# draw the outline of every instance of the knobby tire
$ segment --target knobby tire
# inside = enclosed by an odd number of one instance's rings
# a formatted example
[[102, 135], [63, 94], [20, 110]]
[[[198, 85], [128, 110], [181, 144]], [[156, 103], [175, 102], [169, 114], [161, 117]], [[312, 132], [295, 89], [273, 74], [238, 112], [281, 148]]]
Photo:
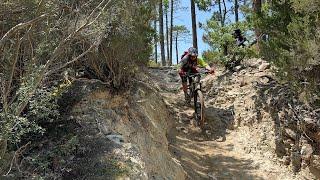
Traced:
[[194, 104], [196, 120], [201, 129], [205, 128], [204, 127], [205, 122], [204, 111], [205, 106], [204, 105], [204, 98], [202, 92], [199, 90], [197, 90], [194, 95]]

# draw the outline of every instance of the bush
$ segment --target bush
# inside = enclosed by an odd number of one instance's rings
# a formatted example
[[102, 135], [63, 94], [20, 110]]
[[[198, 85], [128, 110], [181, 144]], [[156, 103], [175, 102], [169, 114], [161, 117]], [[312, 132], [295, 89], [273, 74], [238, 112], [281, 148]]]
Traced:
[[[62, 80], [61, 72], [72, 65], [89, 71], [98, 78], [110, 84], [116, 89], [125, 89], [129, 84], [140, 66], [146, 66], [151, 53], [151, 41], [153, 33], [149, 23], [153, 15], [154, 0], [146, 0], [92, 1], [81, 0], [77, 1], [60, 1], [50, 0], [46, 1], [30, 0], [8, 0], [0, 4], [0, 16], [4, 17], [0, 31], [0, 35], [9, 34], [0, 40], [0, 91], [1, 100], [0, 105], [0, 159], [2, 159], [12, 151], [16, 149], [23, 138], [33, 139], [34, 133], [43, 133], [44, 129], [40, 125], [49, 124], [59, 118], [58, 106], [56, 100], [64, 87], [45, 89]], [[0, 171], [4, 170], [0, 166]]]
[[159, 63], [157, 63], [153, 60], [149, 60], [148, 65], [148, 67], [159, 67], [162, 65]]
[[152, 52], [151, 40], [153, 37], [153, 31], [149, 25], [149, 21], [152, 16], [152, 10], [149, 9], [150, 4], [146, 3], [142, 5], [138, 5], [138, 3], [134, 1], [125, 1], [123, 0], [116, 3], [116, 4], [112, 20], [107, 18], [108, 22], [106, 25], [106, 35], [102, 38], [97, 52], [91, 55], [91, 57], [87, 63], [88, 69], [93, 72], [95, 76], [105, 82], [109, 82], [114, 89], [124, 89], [130, 85], [131, 80], [139, 69], [140, 66], [145, 66], [148, 64], [150, 55]]
[[[207, 22], [207, 26], [205, 28], [206, 33], [204, 38], [207, 43], [211, 46], [212, 50], [207, 51], [204, 53], [204, 57], [207, 61], [211, 61], [222, 65], [226, 65], [230, 62], [239, 59], [249, 58], [257, 56], [257, 54], [254, 49], [250, 45], [253, 41], [253, 34], [250, 28], [250, 24], [246, 22], [234, 23], [223, 26], [220, 25], [218, 21], [213, 18]], [[232, 34], [233, 34], [234, 29], [238, 29], [237, 28], [241, 29], [241, 30], [248, 41], [246, 42], [247, 46], [243, 48], [236, 45], [235, 40]]]
[[262, 44], [261, 52], [264, 57], [275, 64], [278, 68], [277, 74], [281, 78], [287, 81], [300, 92], [304, 91], [308, 94], [310, 100], [315, 99], [314, 95], [316, 94], [320, 95], [319, 85], [320, 79], [318, 75], [320, 71], [320, 49], [318, 45], [320, 38], [320, 27], [319, 23], [320, 7], [320, 2], [312, 0], [292, 1], [276, 1], [274, 0], [269, 3], [265, 3], [261, 16], [256, 17], [256, 23], [263, 33], [267, 33], [270, 37], [268, 42]]

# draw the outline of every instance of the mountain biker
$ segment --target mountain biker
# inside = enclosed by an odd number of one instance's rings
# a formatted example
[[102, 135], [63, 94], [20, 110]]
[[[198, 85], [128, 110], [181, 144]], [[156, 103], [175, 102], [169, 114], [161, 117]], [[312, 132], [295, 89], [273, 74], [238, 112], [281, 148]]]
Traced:
[[[189, 103], [191, 99], [190, 98], [187, 92], [188, 88], [187, 83], [188, 77], [187, 79], [187, 74], [190, 73], [198, 73], [200, 69], [199, 67], [205, 68], [207, 70], [212, 74], [215, 72], [214, 68], [211, 68], [203, 59], [198, 57], [198, 52], [196, 48], [190, 47], [187, 52], [182, 58], [180, 62], [181, 67], [179, 71], [179, 74], [182, 80], [182, 85], [185, 97], [186, 102]], [[191, 83], [192, 78], [189, 78], [189, 83]]]
[[236, 40], [236, 42], [237, 46], [241, 47], [239, 46], [245, 47], [245, 44], [244, 44], [247, 39], [241, 34], [241, 30], [239, 29], [235, 29], [233, 35]]

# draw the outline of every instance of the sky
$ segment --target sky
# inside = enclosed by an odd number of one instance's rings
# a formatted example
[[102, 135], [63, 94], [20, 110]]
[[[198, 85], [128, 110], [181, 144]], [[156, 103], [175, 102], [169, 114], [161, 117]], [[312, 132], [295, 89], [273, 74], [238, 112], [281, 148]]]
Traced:
[[[188, 48], [193, 46], [192, 41], [192, 24], [191, 17], [190, 0], [180, 0], [181, 4], [181, 7], [187, 7], [184, 9], [180, 10], [176, 12], [176, 17], [174, 20], [174, 24], [177, 25], [185, 25], [190, 32], [190, 36], [185, 38], [191, 39], [189, 40], [180, 42], [178, 48], [179, 46], [179, 52], [183, 52], [183, 51], [188, 49]], [[202, 39], [204, 32], [204, 30], [198, 27], [199, 23], [201, 23], [205, 24], [207, 20], [211, 18], [212, 14], [212, 12], [208, 12], [200, 11], [196, 8], [197, 28], [198, 26], [197, 31], [198, 47], [199, 55], [204, 51], [210, 48], [208, 44], [204, 43]]]
[[[192, 26], [191, 15], [190, 0], [180, 0], [180, 7], [185, 7], [175, 12], [174, 16], [174, 25], [185, 25], [190, 32], [190, 36], [185, 37], [186, 41], [179, 41], [178, 46], [179, 56], [181, 56], [183, 52], [184, 51], [193, 46], [192, 41]], [[207, 20], [208, 20], [212, 17], [213, 11], [214, 10], [208, 11], [200, 11], [196, 6], [197, 29], [198, 48], [199, 56], [201, 56], [203, 51], [210, 49], [209, 45], [203, 42], [202, 38], [204, 33], [204, 30], [198, 27], [199, 23], [206, 24]], [[173, 63], [176, 64], [176, 54], [175, 47], [173, 47]], [[160, 60], [160, 48], [158, 44], [158, 63]], [[232, 3], [227, 3], [228, 9], [230, 8], [231, 4]], [[234, 18], [232, 14], [230, 19]]]
[[[174, 25], [184, 25], [190, 31], [190, 35], [184, 38], [186, 39], [178, 42], [178, 51], [179, 57], [181, 56], [184, 51], [193, 46], [192, 41], [192, 26], [191, 15], [190, 0], [180, 0], [180, 7], [184, 7], [174, 13]], [[210, 49], [209, 45], [203, 42], [202, 38], [204, 33], [204, 29], [197, 28], [197, 31], [198, 47], [199, 56], [201, 56], [202, 52], [206, 50]], [[196, 6], [196, 9], [197, 27], [198, 27], [199, 23], [201, 23], [205, 24], [207, 20], [211, 18], [212, 14], [212, 12], [208, 12], [200, 11]], [[176, 64], [176, 54], [175, 45], [173, 48], [173, 64]], [[158, 45], [158, 63], [160, 60], [160, 45]], [[166, 48], [165, 46], [165, 50], [166, 52]], [[164, 20], [165, 22], [165, 17]]]

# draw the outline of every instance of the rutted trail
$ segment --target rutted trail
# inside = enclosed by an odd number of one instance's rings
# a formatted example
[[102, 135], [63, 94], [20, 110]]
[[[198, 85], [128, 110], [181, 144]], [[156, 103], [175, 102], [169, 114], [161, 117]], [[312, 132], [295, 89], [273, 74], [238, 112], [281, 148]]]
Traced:
[[[228, 81], [225, 77], [227, 75], [219, 72], [217, 77], [205, 77], [204, 84], [206, 92], [206, 112], [205, 110], [207, 124], [206, 131], [202, 131], [194, 125], [193, 118], [193, 109], [184, 105], [184, 100], [179, 79], [175, 70], [169, 68], [165, 69], [150, 69], [153, 83], [160, 89], [167, 105], [174, 115], [175, 119], [172, 120], [171, 128], [168, 132], [167, 136], [169, 143], [169, 150], [178, 163], [183, 167], [188, 179], [289, 179], [315, 179], [308, 173], [304, 172], [294, 175], [287, 166], [283, 165], [276, 159], [274, 155], [267, 151], [260, 151], [258, 147], [253, 153], [248, 145], [252, 141], [257, 141], [257, 139], [252, 139], [251, 132], [254, 127], [250, 126], [240, 127], [239, 117], [235, 113], [235, 107], [236, 103], [232, 103], [227, 99], [232, 97], [232, 90], [228, 92], [231, 97], [226, 95], [224, 98], [225, 103], [219, 99], [217, 91], [223, 91], [217, 87], [214, 91], [213, 83], [220, 83], [221, 79]], [[245, 78], [243, 80], [245, 85]]]

